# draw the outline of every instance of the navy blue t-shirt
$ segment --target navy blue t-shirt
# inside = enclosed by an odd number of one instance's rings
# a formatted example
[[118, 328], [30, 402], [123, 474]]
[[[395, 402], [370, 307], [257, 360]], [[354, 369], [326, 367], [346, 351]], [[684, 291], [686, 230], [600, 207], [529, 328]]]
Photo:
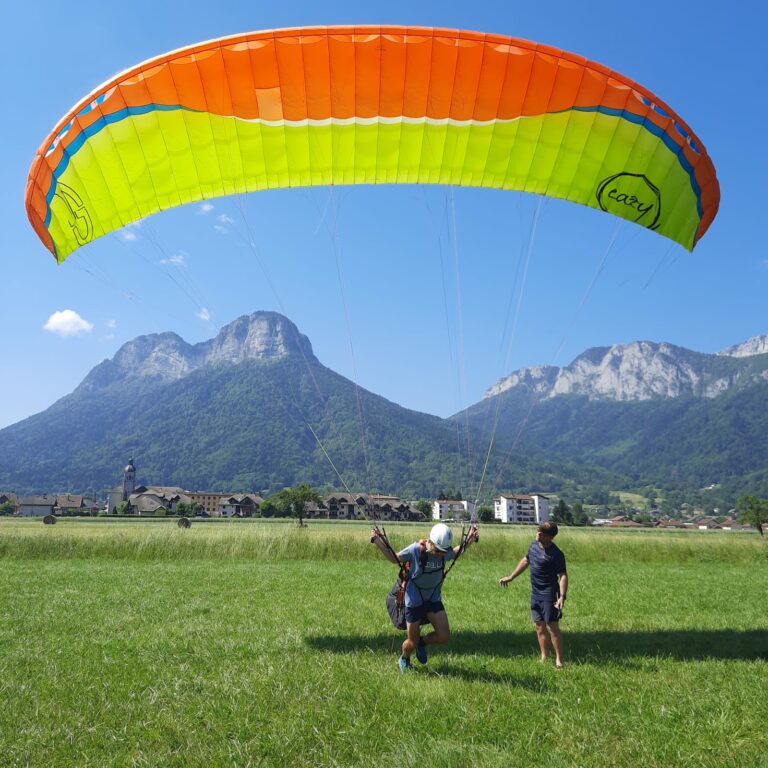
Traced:
[[531, 585], [531, 593], [533, 597], [549, 600], [555, 600], [559, 591], [558, 574], [566, 573], [566, 566], [565, 557], [561, 550], [553, 543], [547, 549], [541, 546], [535, 540], [530, 546], [526, 556], [529, 564]]

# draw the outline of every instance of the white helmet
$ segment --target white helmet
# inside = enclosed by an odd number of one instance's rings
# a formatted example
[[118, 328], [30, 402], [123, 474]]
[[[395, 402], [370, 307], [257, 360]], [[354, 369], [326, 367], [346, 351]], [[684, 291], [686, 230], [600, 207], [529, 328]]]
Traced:
[[451, 548], [452, 542], [452, 531], [445, 523], [438, 523], [432, 527], [429, 537], [429, 541], [440, 551], [444, 552]]

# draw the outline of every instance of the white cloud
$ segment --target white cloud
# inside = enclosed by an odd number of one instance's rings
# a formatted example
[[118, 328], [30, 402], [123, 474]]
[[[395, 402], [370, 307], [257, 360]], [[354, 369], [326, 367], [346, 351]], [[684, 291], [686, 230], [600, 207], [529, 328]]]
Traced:
[[214, 229], [222, 234], [228, 234], [228, 228], [222, 225], [216, 224], [218, 225], [214, 225]]
[[159, 262], [162, 264], [171, 264], [180, 267], [185, 266], [185, 254], [182, 253], [178, 253], [166, 259], [163, 259]]
[[210, 320], [211, 316], [209, 311], [206, 307], [202, 307], [195, 315], [200, 319], [206, 321]]
[[115, 319], [109, 319], [106, 324], [108, 328], [113, 330], [116, 328], [117, 322]]
[[217, 216], [217, 220], [223, 224], [228, 224], [230, 225], [234, 223], [234, 219], [226, 214], [221, 214]]
[[141, 227], [143, 223], [143, 219], [138, 220], [130, 223], [117, 232], [118, 237], [125, 242], [133, 242], [137, 240], [139, 236], [137, 232]]
[[199, 214], [205, 214], [209, 213], [214, 210], [214, 205], [208, 202], [200, 203], [199, 210]]
[[76, 312], [70, 309], [54, 312], [48, 319], [43, 328], [48, 331], [59, 335], [63, 337], [78, 335], [82, 333], [90, 333], [93, 329], [93, 324], [85, 320]]

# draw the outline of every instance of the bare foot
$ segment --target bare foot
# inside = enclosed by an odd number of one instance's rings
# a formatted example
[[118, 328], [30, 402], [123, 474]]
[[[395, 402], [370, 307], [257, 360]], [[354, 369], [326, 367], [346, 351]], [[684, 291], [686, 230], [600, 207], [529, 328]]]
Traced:
[[541, 656], [540, 659], [540, 663], [544, 664], [545, 663], [548, 661], [549, 657], [547, 656]]
[[562, 661], [560, 660], [556, 660], [555, 664], [555, 668], [558, 669], [563, 669], [564, 665]]

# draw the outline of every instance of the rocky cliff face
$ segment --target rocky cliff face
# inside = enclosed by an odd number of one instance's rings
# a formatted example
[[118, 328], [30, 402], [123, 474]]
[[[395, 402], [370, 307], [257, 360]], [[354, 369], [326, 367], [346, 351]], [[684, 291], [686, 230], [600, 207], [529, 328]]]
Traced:
[[538, 395], [545, 397], [550, 394], [561, 369], [554, 366], [541, 365], [533, 367], [521, 369], [499, 380], [485, 392], [484, 398], [489, 398], [509, 389], [515, 388], [524, 389]]
[[257, 312], [248, 316], [242, 316], [221, 329], [215, 338], [191, 346], [175, 333], [154, 334], [139, 337], [123, 345], [111, 360], [104, 361], [94, 368], [78, 388], [82, 390], [98, 389], [117, 381], [132, 378], [146, 378], [166, 382], [180, 379], [203, 367], [240, 363], [248, 360], [275, 361], [296, 353], [313, 361], [314, 356], [310, 342], [289, 319], [276, 313]]
[[310, 359], [314, 358], [311, 344], [307, 338], [301, 334], [293, 323], [283, 316], [276, 313], [259, 312], [248, 316], [242, 316], [223, 328], [215, 338], [207, 342], [197, 345], [202, 359], [202, 365], [214, 365], [230, 363], [238, 363], [248, 360], [278, 360], [292, 354], [302, 355]]
[[[525, 388], [543, 400], [566, 394], [584, 395], [591, 400], [638, 401], [657, 399], [669, 399], [685, 396], [713, 398], [734, 386], [768, 378], [768, 364], [762, 369], [740, 367], [734, 361], [733, 365], [717, 365], [718, 356], [697, 353], [670, 344], [641, 341], [623, 345], [591, 349], [579, 356], [567, 367], [540, 366], [517, 371], [494, 384], [485, 394], [485, 399], [514, 388]], [[722, 353], [719, 356], [744, 357], [748, 355], [747, 349], [761, 349], [760, 338], [768, 346], [768, 337], [759, 337]]]
[[717, 354], [721, 356], [740, 357], [746, 357], [764, 354], [768, 354], [768, 335], [760, 335], [741, 343], [727, 348]]

